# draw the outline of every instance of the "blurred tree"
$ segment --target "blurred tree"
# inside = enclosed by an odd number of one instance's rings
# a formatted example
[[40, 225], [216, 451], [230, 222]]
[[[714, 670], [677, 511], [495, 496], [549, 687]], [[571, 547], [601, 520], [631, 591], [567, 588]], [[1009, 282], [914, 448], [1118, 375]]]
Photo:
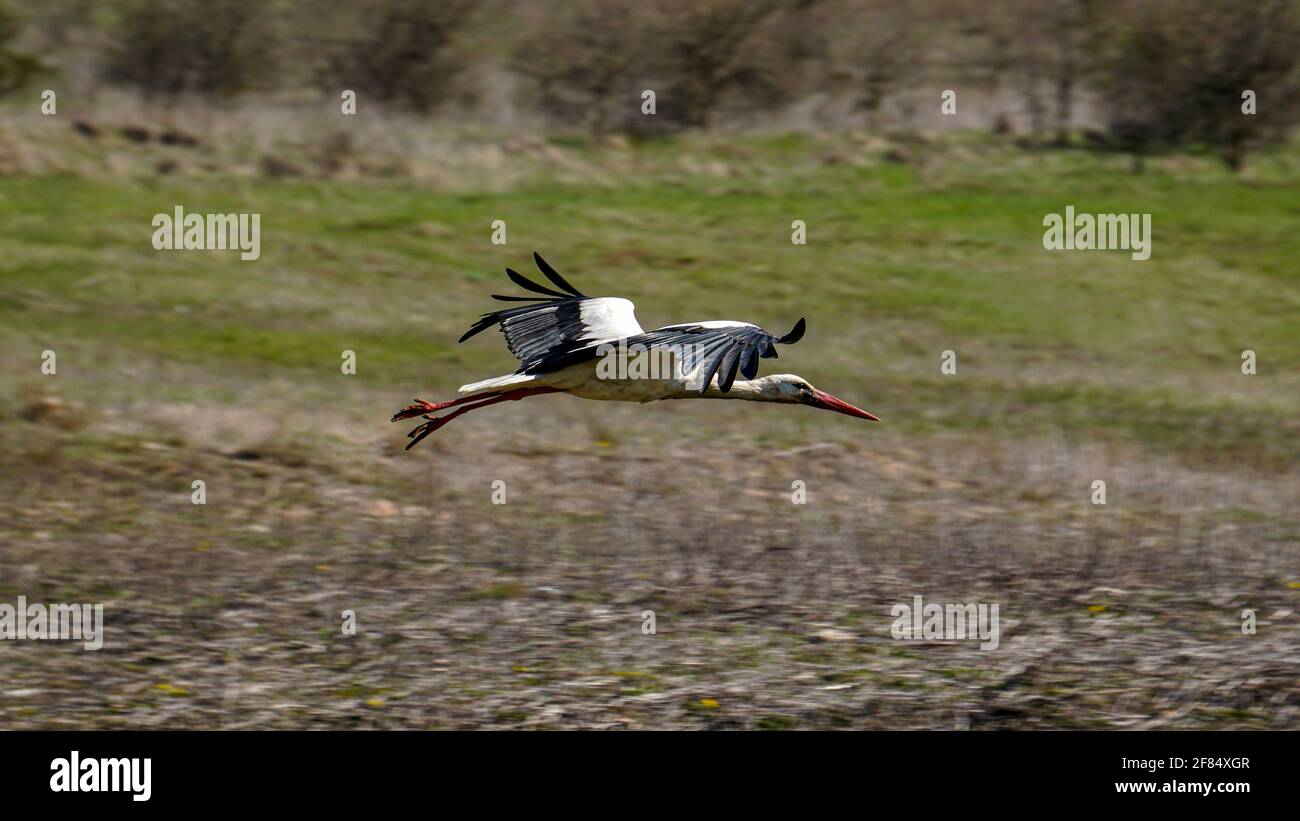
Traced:
[[[767, 26], [775, 21], [781, 10], [780, 0], [660, 0], [659, 11], [661, 18], [656, 34], [669, 87], [668, 101], [662, 105], [667, 116], [687, 126], [710, 127], [725, 93], [731, 90], [741, 90], [751, 98], [760, 98], [767, 108], [781, 96], [779, 78], [790, 66], [762, 59], [773, 52], [775, 36], [781, 28]], [[797, 17], [800, 13], [799, 3], [787, 11]]]
[[[1119, 148], [1133, 153], [1137, 170], [1144, 155], [1175, 146], [1199, 143], [1215, 148], [1230, 168], [1241, 169], [1250, 148], [1287, 138], [1300, 116], [1300, 5], [1294, 0], [1261, 0], [1247, 8], [1213, 0], [1137, 0], [1124, 3], [1113, 1], [1106, 8], [1107, 32], [1098, 42], [1098, 86], [1110, 131]], [[1247, 89], [1256, 93], [1257, 113], [1244, 114], [1242, 95]]]
[[322, 13], [321, 23], [332, 28], [323, 39], [327, 53], [318, 81], [327, 85], [331, 92], [343, 87], [356, 90], [359, 95], [401, 105], [422, 113], [429, 111], [446, 98], [451, 83], [464, 68], [466, 61], [455, 49], [457, 37], [479, 4], [471, 0], [360, 0], [350, 4], [341, 16]]
[[542, 110], [557, 122], [580, 123], [596, 136], [613, 131], [636, 131], [643, 89], [653, 87], [652, 52], [656, 44], [651, 30], [655, 17], [647, 5], [619, 0], [579, 0], [551, 7], [534, 31], [524, 34], [512, 59], [513, 68], [535, 81]]
[[0, 96], [13, 92], [21, 88], [37, 74], [45, 69], [44, 65], [35, 57], [17, 50], [16, 42], [20, 31], [18, 21], [5, 5], [0, 4]]
[[[558, 5], [534, 33], [524, 35], [514, 58], [513, 67], [536, 82], [545, 112], [558, 122], [583, 122], [591, 132], [663, 132], [711, 125], [727, 94], [738, 94], [755, 107], [769, 109], [789, 95], [794, 66], [801, 58], [798, 26], [781, 26], [782, 14], [798, 14], [811, 0], [784, 5], [775, 0], [579, 0]], [[656, 92], [656, 116], [641, 115], [641, 92], [647, 88]]]
[[135, 88], [150, 97], [173, 97], [194, 93], [228, 97], [274, 78], [276, 48], [265, 4], [259, 0], [131, 0], [125, 3], [114, 27], [112, 41], [105, 55], [105, 75], [111, 82]]
[[[973, 66], [988, 74], [995, 86], [1014, 88], [1023, 104], [1031, 135], [1039, 136], [1054, 130], [1057, 145], [1068, 143], [1078, 91], [1088, 78], [1092, 63], [1089, 56], [1098, 35], [1096, 0], [957, 0], [953, 12], [980, 41], [974, 50]], [[1008, 112], [999, 112], [999, 117], [1006, 121]]]
[[1076, 97], [1080, 85], [1089, 78], [1092, 67], [1090, 57], [1097, 44], [1099, 29], [1097, 18], [1097, 4], [1091, 0], [1054, 0], [1045, 6], [1051, 40], [1055, 46], [1048, 54], [1047, 72], [1055, 90], [1055, 120], [1056, 144], [1064, 147], [1069, 141]]
[[907, 81], [916, 82], [925, 68], [923, 51], [926, 17], [915, 8], [885, 0], [837, 0], [818, 9], [832, 45], [832, 74], [835, 79], [846, 78], [852, 89], [854, 108], [865, 113], [869, 129], [878, 129], [883, 126], [881, 115], [884, 102]]

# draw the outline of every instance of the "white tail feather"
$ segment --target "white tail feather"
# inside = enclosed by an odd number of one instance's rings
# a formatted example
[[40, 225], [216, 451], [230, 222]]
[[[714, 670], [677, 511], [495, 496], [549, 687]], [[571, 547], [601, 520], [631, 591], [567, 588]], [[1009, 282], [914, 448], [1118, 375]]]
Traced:
[[503, 388], [516, 386], [522, 383], [534, 381], [537, 377], [534, 375], [517, 373], [504, 376], [496, 377], [464, 385], [458, 389], [460, 394], [469, 395], [484, 393], [497, 393]]

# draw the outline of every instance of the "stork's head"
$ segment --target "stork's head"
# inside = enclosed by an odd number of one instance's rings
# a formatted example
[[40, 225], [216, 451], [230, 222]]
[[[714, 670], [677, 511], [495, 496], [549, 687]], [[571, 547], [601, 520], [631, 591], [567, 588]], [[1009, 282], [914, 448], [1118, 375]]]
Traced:
[[794, 374], [777, 374], [763, 377], [753, 381], [759, 387], [761, 395], [768, 401], [803, 404], [818, 408], [873, 421], [880, 421], [876, 416], [815, 388], [806, 379]]

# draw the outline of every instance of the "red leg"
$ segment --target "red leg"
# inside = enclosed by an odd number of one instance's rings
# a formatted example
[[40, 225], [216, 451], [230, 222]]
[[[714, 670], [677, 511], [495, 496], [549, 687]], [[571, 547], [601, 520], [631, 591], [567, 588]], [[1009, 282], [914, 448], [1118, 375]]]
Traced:
[[[517, 400], [530, 396], [563, 391], [559, 389], [546, 387], [520, 388], [490, 397], [458, 409], [442, 417], [435, 418], [426, 416], [428, 420], [411, 431], [408, 436], [411, 440], [405, 448], [409, 450], [430, 434], [436, 431], [457, 417], [470, 411], [508, 400]], [[444, 407], [466, 401], [479, 400], [481, 397], [468, 397], [440, 406]]]
[[394, 422], [423, 415], [449, 407], [479, 400], [479, 395], [478, 396], [464, 397], [440, 403], [431, 403], [418, 398], [414, 399], [415, 404], [403, 407], [389, 421]]

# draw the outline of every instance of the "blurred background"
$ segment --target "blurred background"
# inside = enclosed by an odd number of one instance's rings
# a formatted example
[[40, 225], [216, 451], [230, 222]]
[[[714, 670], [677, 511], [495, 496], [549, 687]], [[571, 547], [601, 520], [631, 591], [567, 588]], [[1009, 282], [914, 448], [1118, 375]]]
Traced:
[[[1300, 361], [1300, 148], [1300, 3], [1193, 0], [817, 0], [457, 1], [51, 0], [0, 9], [0, 601], [104, 602], [106, 643], [0, 642], [0, 726], [14, 728], [1294, 728], [1300, 715]], [[390, 413], [414, 397], [450, 399], [458, 385], [514, 370], [499, 336], [454, 342], [536, 249], [585, 293], [633, 298], [643, 327], [730, 316], [780, 331], [806, 315], [810, 331], [778, 367], [883, 417], [877, 426], [795, 408], [676, 402], [643, 407], [546, 396], [470, 414], [408, 452]], [[179, 205], [194, 213], [261, 213], [261, 259], [242, 263], [235, 252], [154, 251], [152, 217]], [[1002, 643], [894, 641], [890, 608], [918, 594], [928, 601], [1000, 603]], [[1082, 213], [1151, 213], [1153, 253], [1044, 251], [1042, 217], [1070, 205]], [[342, 90], [356, 91], [356, 115], [340, 113]], [[807, 245], [790, 243], [792, 221], [807, 223]], [[357, 635], [342, 633], [342, 610], [356, 611]], [[957, 374], [940, 374], [943, 351], [956, 352]], [[507, 244], [491, 243], [493, 220], [507, 223]], [[1093, 481], [1106, 481], [1106, 505], [1091, 504]], [[191, 504], [193, 481], [206, 482], [206, 505]], [[807, 505], [790, 503], [797, 480], [807, 483]], [[57, 353], [57, 374], [40, 371], [45, 350]], [[1244, 350], [1256, 352], [1257, 374], [1242, 374]], [[343, 351], [356, 352], [356, 374], [341, 373]], [[943, 91], [956, 92], [954, 115], [940, 113]]]

